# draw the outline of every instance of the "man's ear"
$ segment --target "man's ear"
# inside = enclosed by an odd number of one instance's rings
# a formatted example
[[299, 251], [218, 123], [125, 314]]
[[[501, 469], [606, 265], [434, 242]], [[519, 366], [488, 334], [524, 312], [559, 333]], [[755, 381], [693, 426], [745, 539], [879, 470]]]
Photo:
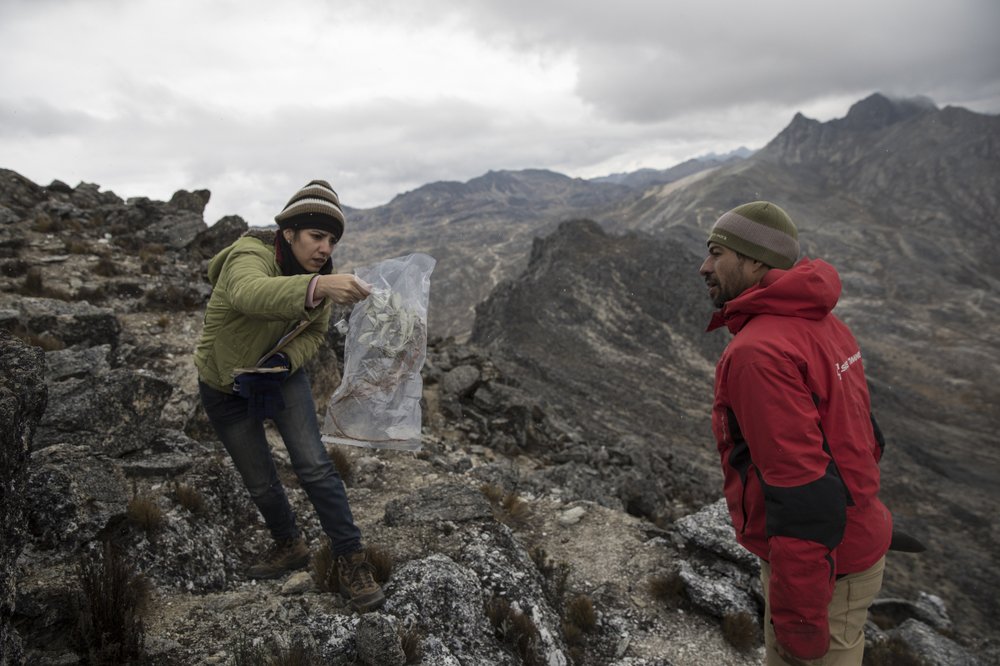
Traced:
[[771, 269], [772, 267], [759, 260], [752, 259], [752, 272], [753, 276], [759, 279]]

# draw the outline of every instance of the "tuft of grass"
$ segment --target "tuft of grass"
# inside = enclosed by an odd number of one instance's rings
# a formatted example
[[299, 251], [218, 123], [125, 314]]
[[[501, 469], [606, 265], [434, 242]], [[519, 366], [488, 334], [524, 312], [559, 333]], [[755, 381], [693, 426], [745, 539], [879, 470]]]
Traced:
[[340, 448], [333, 446], [328, 446], [327, 451], [328, 455], [345, 485], [350, 485], [354, 479], [354, 470], [352, 461]]
[[64, 291], [46, 286], [44, 283], [43, 274], [40, 268], [36, 267], [29, 268], [25, 276], [25, 280], [20, 290], [21, 295], [49, 298], [66, 301], [71, 300], [70, 295]]
[[59, 338], [47, 332], [40, 334], [36, 334], [23, 330], [15, 330], [14, 334], [26, 343], [30, 345], [42, 348], [45, 351], [53, 351], [67, 348], [65, 342]]
[[493, 597], [486, 605], [486, 614], [494, 628], [496, 637], [513, 648], [521, 658], [522, 662], [528, 666], [540, 666], [543, 662], [539, 655], [540, 635], [538, 628], [530, 616], [513, 608], [507, 600], [501, 597]]
[[81, 255], [91, 253], [91, 247], [89, 243], [79, 240], [73, 239], [64, 241], [65, 249], [67, 253]]
[[912, 650], [906, 642], [897, 637], [891, 637], [888, 641], [877, 644], [865, 650], [863, 660], [864, 666], [924, 666], [925, 662], [916, 654]]
[[319, 666], [323, 663], [321, 659], [321, 655], [317, 654], [315, 649], [299, 641], [297, 641], [286, 648], [275, 647], [272, 651], [272, 655], [269, 661], [269, 666]]
[[558, 611], [562, 610], [564, 601], [568, 588], [568, 580], [571, 569], [570, 565], [563, 563], [558, 563], [549, 558], [545, 550], [539, 546], [531, 549], [529, 553], [536, 567], [543, 576], [543, 590], [551, 606]]
[[317, 551], [313, 554], [311, 562], [313, 579], [320, 591], [330, 593], [335, 593], [339, 591], [339, 587], [337, 575], [336, 562], [330, 546], [329, 541], [325, 540]]
[[159, 258], [165, 253], [166, 249], [163, 244], [155, 243], [150, 243], [142, 246], [139, 250], [138, 254], [140, 259], [144, 261], [154, 258]]
[[113, 259], [107, 256], [101, 256], [98, 260], [94, 267], [93, 272], [98, 275], [104, 277], [113, 277], [121, 274], [121, 270]]
[[143, 495], [135, 495], [129, 501], [126, 511], [127, 518], [134, 525], [151, 535], [158, 531], [162, 527], [164, 520], [164, 514], [154, 499]]
[[490, 503], [495, 506], [499, 505], [502, 502], [505, 492], [499, 485], [485, 483], [480, 486], [480, 490]]
[[565, 619], [569, 622], [580, 628], [584, 633], [591, 633], [596, 629], [597, 623], [596, 614], [591, 600], [589, 596], [585, 594], [579, 594], [569, 601], [566, 606]]
[[398, 631], [401, 647], [406, 658], [405, 664], [420, 664], [423, 656], [421, 647], [422, 635], [415, 627], [404, 628], [400, 627]]
[[373, 566], [373, 578], [381, 585], [385, 584], [390, 578], [393, 570], [393, 560], [390, 554], [382, 548], [375, 546], [371, 546], [366, 549], [369, 563]]
[[32, 228], [34, 231], [42, 233], [55, 233], [62, 230], [62, 228], [57, 219], [53, 219], [47, 213], [40, 213], [36, 218]]
[[748, 651], [759, 643], [758, 628], [754, 618], [747, 612], [730, 613], [724, 617], [722, 623], [723, 637], [736, 649], [744, 652]]
[[148, 274], [160, 274], [163, 263], [163, 256], [166, 249], [164, 245], [152, 243], [142, 246], [138, 252], [141, 263], [141, 272]]
[[479, 489], [493, 506], [495, 519], [513, 529], [524, 526], [531, 517], [531, 506], [514, 492], [506, 492], [501, 488], [493, 484], [483, 484]]
[[562, 624], [563, 635], [568, 646], [583, 646], [586, 642], [586, 636], [581, 628], [569, 621], [563, 621]]
[[246, 632], [241, 632], [231, 641], [229, 648], [232, 658], [231, 662], [233, 666], [319, 666], [324, 663], [321, 657], [314, 648], [297, 639], [287, 647], [282, 647], [275, 643], [266, 646], [262, 641], [254, 641]]
[[205, 509], [205, 502], [204, 497], [198, 489], [187, 484], [176, 482], [174, 484], [174, 494], [179, 504], [193, 514], [201, 514]]
[[141, 615], [149, 601], [150, 587], [146, 580], [132, 571], [125, 559], [111, 544], [106, 542], [101, 551], [84, 558], [81, 562], [78, 574], [79, 585], [77, 622], [72, 638], [79, 653], [86, 656], [86, 662], [96, 664], [125, 664], [142, 663], [145, 657], [145, 632]]
[[675, 572], [662, 576], [656, 576], [651, 579], [649, 583], [649, 590], [653, 597], [659, 601], [671, 607], [679, 606], [687, 599], [686, 586], [679, 572]]

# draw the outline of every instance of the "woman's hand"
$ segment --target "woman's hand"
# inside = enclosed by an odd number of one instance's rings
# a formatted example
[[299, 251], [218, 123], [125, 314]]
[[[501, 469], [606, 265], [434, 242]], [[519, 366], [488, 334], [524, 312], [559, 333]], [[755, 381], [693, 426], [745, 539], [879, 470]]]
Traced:
[[352, 274], [319, 275], [313, 297], [329, 298], [335, 303], [343, 305], [351, 305], [367, 297], [371, 290], [371, 285], [369, 285]]

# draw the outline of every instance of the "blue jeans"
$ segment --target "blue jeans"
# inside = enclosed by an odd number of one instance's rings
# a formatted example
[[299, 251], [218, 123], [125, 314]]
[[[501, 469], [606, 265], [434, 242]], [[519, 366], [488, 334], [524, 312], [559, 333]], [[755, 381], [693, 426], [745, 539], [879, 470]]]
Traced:
[[[316, 510], [323, 529], [330, 539], [334, 556], [341, 556], [361, 549], [361, 534], [353, 519], [343, 482], [330, 459], [322, 442], [308, 375], [300, 369], [289, 376], [282, 384], [282, 396], [286, 406], [274, 419], [300, 483]], [[278, 475], [265, 434], [263, 422], [248, 415], [247, 400], [235, 394], [222, 392], [199, 382], [201, 400], [213, 428], [227, 450], [274, 539], [297, 538], [299, 534], [294, 514]]]

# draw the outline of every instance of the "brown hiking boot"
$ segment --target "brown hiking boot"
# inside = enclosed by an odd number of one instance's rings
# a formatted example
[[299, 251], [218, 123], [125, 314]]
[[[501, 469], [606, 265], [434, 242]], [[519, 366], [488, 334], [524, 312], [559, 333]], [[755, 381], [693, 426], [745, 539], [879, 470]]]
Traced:
[[360, 550], [348, 555], [338, 557], [337, 562], [340, 593], [349, 599], [355, 611], [362, 613], [379, 608], [386, 601], [383, 592], [373, 576], [373, 567], [368, 560], [366, 551]]
[[274, 579], [292, 571], [304, 568], [310, 561], [310, 552], [302, 536], [295, 538], [276, 540], [259, 562], [248, 568], [247, 576], [252, 579]]

